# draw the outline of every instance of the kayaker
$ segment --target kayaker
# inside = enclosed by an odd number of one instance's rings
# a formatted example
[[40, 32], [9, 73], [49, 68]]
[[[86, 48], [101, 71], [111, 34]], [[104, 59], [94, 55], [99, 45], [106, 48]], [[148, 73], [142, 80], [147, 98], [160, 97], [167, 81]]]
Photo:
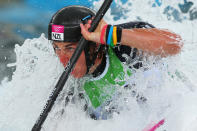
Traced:
[[[108, 23], [102, 19], [99, 24], [97, 28], [94, 32], [89, 32], [88, 29], [91, 25], [92, 20], [91, 20], [95, 13], [94, 11], [86, 7], [80, 6], [68, 6], [63, 8], [54, 14], [49, 24], [48, 33], [48, 37], [52, 44], [55, 52], [64, 66], [66, 66], [69, 60], [73, 54], [82, 35], [86, 40], [90, 41], [87, 45], [82, 53], [79, 58], [71, 74], [76, 78], [81, 78], [85, 76], [90, 76], [89, 81], [85, 82], [84, 86], [82, 87], [85, 92], [85, 97], [88, 104], [85, 109], [90, 113], [94, 119], [107, 119], [107, 111], [103, 111], [104, 107], [109, 106], [109, 104], [115, 96], [116, 88], [123, 86], [125, 86], [125, 81], [124, 79], [125, 75], [132, 75], [132, 68], [140, 68], [142, 65], [139, 60], [138, 53], [139, 55], [139, 50], [147, 52], [153, 55], [164, 57], [175, 55], [179, 53], [183, 44], [180, 36], [170, 31], [156, 28], [152, 25], [148, 23], [144, 22], [130, 22], [117, 25], [113, 25], [113, 23]], [[121, 54], [125, 54], [129, 57], [137, 62], [131, 67], [131, 72], [126, 72], [123, 68], [122, 62], [126, 62], [126, 58]], [[109, 108], [114, 108], [113, 103]]]

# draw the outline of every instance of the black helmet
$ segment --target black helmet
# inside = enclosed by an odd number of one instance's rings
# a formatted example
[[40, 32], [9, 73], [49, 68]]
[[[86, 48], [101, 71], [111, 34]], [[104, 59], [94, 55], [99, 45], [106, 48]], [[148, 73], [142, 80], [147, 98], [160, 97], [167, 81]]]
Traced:
[[[50, 40], [64, 42], [78, 42], [82, 36], [81, 33], [80, 23], [92, 17], [93, 16], [95, 16], [95, 12], [87, 7], [79, 6], [73, 5], [75, 6], [68, 6], [61, 9], [54, 14], [49, 24], [48, 29], [48, 39]], [[94, 65], [95, 60], [99, 52], [100, 52], [104, 49], [101, 45], [97, 51], [96, 52], [95, 50], [93, 56], [90, 52], [90, 46], [94, 46], [95, 49], [96, 45], [94, 42], [88, 42], [88, 43], [84, 49], [86, 58], [87, 72], [88, 73], [91, 66]]]
[[48, 31], [48, 39], [51, 40], [66, 42], [78, 42], [81, 37], [81, 32], [80, 23], [81, 23], [83, 19], [89, 18], [93, 16], [95, 16], [95, 12], [92, 10], [86, 7], [80, 6], [76, 6], [68, 6], [63, 8], [55, 13], [52, 18], [49, 24]]

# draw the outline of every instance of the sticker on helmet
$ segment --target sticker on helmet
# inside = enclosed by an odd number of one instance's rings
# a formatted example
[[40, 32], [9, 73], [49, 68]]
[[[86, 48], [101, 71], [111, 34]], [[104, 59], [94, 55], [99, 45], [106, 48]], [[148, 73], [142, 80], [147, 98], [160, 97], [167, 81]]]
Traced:
[[52, 40], [57, 40], [64, 41], [64, 26], [62, 25], [52, 25]]

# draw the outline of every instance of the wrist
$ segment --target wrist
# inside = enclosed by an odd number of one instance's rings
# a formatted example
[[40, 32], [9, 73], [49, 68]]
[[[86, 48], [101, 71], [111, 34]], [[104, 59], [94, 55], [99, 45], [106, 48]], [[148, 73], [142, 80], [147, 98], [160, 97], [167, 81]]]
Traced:
[[100, 43], [103, 44], [107, 44], [109, 46], [113, 46], [111, 47], [118, 45], [116, 44], [121, 42], [122, 32], [122, 28], [115, 26], [109, 25], [105, 24], [107, 25], [104, 25], [101, 31], [100, 36]]
[[122, 32], [122, 28], [116, 26], [108, 25], [106, 30], [105, 37], [105, 41], [107, 45], [112, 46], [112, 47], [118, 45], [116, 44], [121, 42]]
[[108, 26], [107, 24], [105, 25], [104, 25], [101, 31], [100, 36], [100, 43], [103, 44], [107, 44], [105, 42], [106, 36], [105, 38], [106, 32], [106, 30]]

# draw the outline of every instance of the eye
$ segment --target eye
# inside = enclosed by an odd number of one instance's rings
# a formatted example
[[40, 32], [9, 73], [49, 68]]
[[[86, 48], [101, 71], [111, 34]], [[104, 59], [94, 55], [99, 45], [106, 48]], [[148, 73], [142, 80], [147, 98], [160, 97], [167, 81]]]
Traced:
[[72, 51], [76, 49], [72, 47], [71, 47], [67, 48]]
[[65, 51], [69, 51], [72, 52], [76, 49], [75, 48], [70, 46], [71, 47], [67, 47], [63, 50]]
[[62, 50], [57, 46], [53, 46], [54, 50], [57, 51]]

